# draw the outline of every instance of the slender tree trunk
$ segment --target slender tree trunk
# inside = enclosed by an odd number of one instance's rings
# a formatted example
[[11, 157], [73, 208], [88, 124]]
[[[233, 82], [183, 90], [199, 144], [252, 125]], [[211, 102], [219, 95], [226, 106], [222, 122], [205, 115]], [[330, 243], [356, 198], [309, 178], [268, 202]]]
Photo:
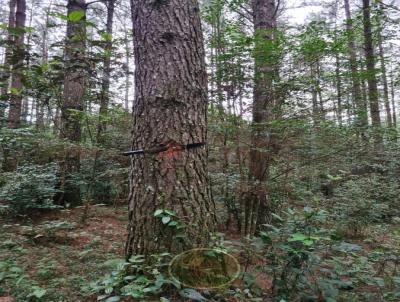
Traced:
[[[206, 142], [207, 94], [207, 83], [199, 7], [196, 0], [145, 1], [134, 0], [133, 5], [135, 76], [135, 94], [133, 132], [133, 149], [150, 149], [162, 145], [169, 146], [168, 151], [162, 153], [133, 157], [130, 180], [131, 188], [129, 196], [129, 233], [126, 246], [126, 256], [137, 254], [148, 255], [162, 251], [178, 252], [191, 247], [207, 245], [210, 231], [214, 229], [215, 217], [215, 207], [210, 197], [207, 175], [207, 153], [204, 147], [180, 151], [179, 144]], [[153, 215], [157, 209], [171, 210], [177, 214], [171, 219], [180, 222], [185, 226], [180, 230], [162, 223], [161, 219]], [[176, 238], [179, 232], [184, 236], [180, 239]]]
[[393, 125], [396, 129], [397, 127], [397, 115], [396, 108], [395, 95], [395, 91], [394, 78], [393, 71], [392, 69], [390, 74], [391, 82], [391, 97], [392, 109], [393, 117], [392, 115]]
[[[222, 7], [218, 7], [218, 12], [216, 16], [216, 22], [215, 27], [216, 35], [215, 40], [216, 38], [216, 56], [215, 60], [216, 64], [216, 74], [217, 103], [217, 107], [220, 115], [224, 120], [224, 113], [225, 111], [223, 103], [224, 101], [224, 96], [222, 84], [223, 78], [223, 62], [221, 57], [224, 52], [222, 39], [223, 39], [221, 32], [222, 30], [221, 17], [222, 19]], [[228, 104], [228, 110], [230, 107]]]
[[368, 90], [366, 76], [365, 77], [366, 72], [365, 67], [361, 66], [360, 69], [362, 75], [361, 78], [361, 85], [362, 91], [361, 89], [362, 95], [362, 104], [363, 112], [368, 112], [369, 110], [369, 102], [367, 90]]
[[13, 60], [11, 75], [11, 89], [10, 104], [8, 120], [8, 128], [19, 128], [21, 120], [22, 100], [22, 93], [23, 85], [22, 81], [23, 75], [23, 70], [25, 53], [24, 44], [25, 29], [26, 13], [26, 4], [25, 0], [17, 0], [16, 9], [15, 27], [20, 31], [14, 39]]
[[112, 45], [113, 24], [115, 4], [115, 0], [109, 0], [106, 2], [107, 6], [107, 14], [106, 33], [109, 35], [106, 39], [105, 53], [106, 53], [103, 63], [103, 72], [101, 92], [100, 99], [99, 122], [98, 124], [97, 141], [103, 143], [104, 139], [102, 135], [106, 130], [107, 125], [106, 118], [108, 114], [109, 98], [110, 83], [111, 73], [111, 61]]
[[335, 71], [336, 83], [337, 103], [337, 117], [338, 123], [340, 127], [343, 125], [342, 116], [342, 83], [340, 67], [340, 60], [339, 53], [336, 53], [335, 58]]
[[366, 62], [368, 87], [368, 92], [370, 107], [370, 112], [372, 121], [372, 125], [374, 129], [375, 144], [378, 148], [382, 145], [382, 137], [380, 134], [381, 120], [380, 116], [379, 101], [375, 65], [375, 58], [373, 42], [372, 31], [371, 19], [370, 14], [371, 7], [370, 6], [370, 0], [363, 0], [363, 14], [364, 36], [364, 46]]
[[324, 102], [322, 96], [321, 77], [321, 64], [320, 59], [317, 59], [317, 81], [317, 92], [319, 103], [320, 118], [323, 120], [325, 120], [325, 115]]
[[[61, 137], [61, 113], [60, 106], [57, 105], [57, 106], [54, 113], [54, 125], [53, 132], [56, 136], [57, 133], [59, 133]], [[53, 111], [52, 110], [49, 106], [48, 109], [48, 115], [51, 116], [53, 115]]]
[[3, 127], [5, 115], [5, 111], [6, 101], [8, 101], [8, 91], [10, 83], [10, 70], [12, 58], [12, 52], [13, 52], [12, 48], [14, 41], [13, 36], [10, 31], [15, 27], [15, 12], [17, 0], [9, 0], [9, 13], [8, 28], [9, 30], [7, 40], [7, 46], [5, 51], [5, 55], [3, 69], [3, 74], [0, 81], [2, 84], [1, 88], [0, 103], [0, 128]]
[[[32, 120], [33, 115], [33, 111], [30, 111], [29, 101], [29, 97], [24, 97], [22, 101], [22, 107], [21, 118], [26, 124]], [[33, 7], [34, 3], [32, 3], [32, 4], [29, 11], [29, 20], [28, 27], [30, 28], [32, 27], [33, 13]], [[30, 30], [27, 35], [26, 42], [26, 48], [30, 50], [30, 45], [32, 36], [32, 32]], [[30, 67], [30, 56], [26, 56], [26, 67], [29, 71]], [[31, 103], [33, 109], [33, 103], [35, 102]]]
[[311, 100], [312, 98], [312, 113], [313, 121], [314, 125], [318, 125], [320, 123], [321, 117], [320, 107], [318, 103], [318, 85], [316, 69], [313, 62], [310, 65], [310, 75], [312, 83]]
[[125, 56], [126, 54], [125, 63], [125, 88], [124, 107], [127, 113], [128, 112], [130, 111], [129, 104], [129, 94], [131, 85], [130, 82], [130, 53], [129, 40], [127, 32], [127, 30], [124, 24], [125, 38]]
[[[336, 99], [336, 104], [334, 104], [337, 121], [340, 128], [343, 124], [343, 119], [342, 114], [343, 110], [342, 105], [343, 100], [342, 91], [342, 87], [341, 64], [341, 51], [335, 47], [335, 77], [336, 95], [337, 101]], [[337, 44], [338, 42], [338, 28], [337, 24], [338, 20], [338, 7], [340, 0], [335, 0], [334, 9], [332, 15], [333, 21], [335, 25], [334, 28], [334, 43]]]
[[[4, 109], [6, 104], [5, 102], [8, 101], [8, 91], [10, 84], [10, 69], [12, 62], [13, 49], [12, 48], [14, 41], [13, 34], [12, 36], [11, 32], [15, 27], [15, 20], [16, 0], [9, 0], [9, 10], [8, 29], [7, 46], [5, 51], [5, 55], [3, 69], [3, 74], [1, 78], [1, 82], [2, 84], [1, 88], [0, 111], [0, 127], [4, 127], [5, 111]], [[2, 171], [7, 172], [15, 170], [17, 166], [16, 158], [13, 156], [8, 148], [3, 148], [3, 154]]]
[[[52, 5], [52, 1], [46, 11], [46, 19], [42, 34], [42, 64], [47, 64], [48, 62], [48, 40], [47, 42], [48, 36], [49, 14]], [[41, 97], [37, 99], [36, 104], [36, 127], [38, 130], [42, 130], [45, 128], [44, 119], [44, 107], [46, 102], [47, 104], [49, 100], [48, 96], [44, 97], [41, 94]]]
[[[65, 73], [63, 95], [63, 104], [61, 110], [61, 138], [66, 139], [70, 142], [76, 144], [80, 142], [81, 138], [81, 127], [79, 113], [83, 112], [84, 106], [83, 100], [85, 91], [86, 75], [83, 65], [85, 64], [86, 34], [86, 5], [85, 0], [69, 0], [67, 6], [69, 16], [75, 12], [80, 12], [83, 17], [76, 21], [67, 21], [67, 29], [65, 51]], [[65, 157], [60, 167], [61, 173], [61, 186], [64, 192], [58, 202], [63, 205], [73, 205], [80, 204], [81, 201], [79, 184], [73, 178], [73, 174], [78, 173], [80, 169], [80, 150], [78, 146], [74, 146], [68, 148], [65, 152]]]
[[346, 23], [347, 41], [349, 56], [349, 62], [351, 75], [352, 85], [352, 97], [354, 105], [356, 109], [356, 125], [365, 129], [368, 125], [368, 112], [364, 111], [364, 107], [362, 104], [363, 101], [361, 91], [361, 85], [360, 76], [358, 72], [357, 63], [357, 54], [355, 42], [355, 37], [352, 18], [350, 9], [349, 0], [344, 0], [344, 4], [346, 17]]
[[389, 91], [386, 68], [385, 57], [381, 32], [382, 28], [379, 24], [378, 34], [377, 32], [378, 41], [379, 55], [381, 71], [382, 72], [381, 77], [382, 75], [383, 90], [384, 102], [386, 114], [386, 118], [388, 126], [391, 127], [393, 126], [391, 110], [390, 106]]
[[252, 236], [256, 230], [256, 226], [260, 223], [265, 223], [269, 214], [269, 208], [267, 204], [267, 196], [266, 183], [269, 173], [269, 167], [271, 159], [271, 149], [272, 137], [271, 130], [266, 124], [273, 119], [274, 100], [273, 85], [273, 81], [275, 74], [275, 66], [276, 62], [273, 62], [273, 58], [266, 50], [265, 44], [272, 43], [274, 36], [274, 32], [276, 25], [275, 14], [276, 12], [274, 0], [252, 0], [252, 6], [254, 29], [256, 40], [255, 48], [254, 83], [252, 132], [251, 137], [252, 147], [250, 152], [249, 173], [250, 184], [244, 201], [244, 216], [242, 230], [243, 235], [248, 236]]

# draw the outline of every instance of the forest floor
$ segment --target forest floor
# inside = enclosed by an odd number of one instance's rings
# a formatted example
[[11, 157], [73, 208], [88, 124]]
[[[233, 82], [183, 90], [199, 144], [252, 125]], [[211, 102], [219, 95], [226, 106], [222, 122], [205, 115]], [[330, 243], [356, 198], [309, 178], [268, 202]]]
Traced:
[[[127, 214], [126, 207], [112, 207], [99, 205], [90, 207], [87, 213], [83, 207], [70, 210], [55, 210], [27, 220], [11, 221], [0, 221], [0, 302], [39, 301], [96, 301], [96, 297], [88, 295], [88, 285], [92, 282], [98, 280], [111, 271], [110, 260], [123, 258], [123, 248], [126, 236]], [[387, 250], [398, 250], [399, 244], [400, 226], [392, 225], [384, 227], [371, 226], [368, 232], [368, 238], [345, 240], [362, 248], [361, 255], [368, 256], [372, 251]], [[271, 288], [271, 278], [264, 274], [255, 274], [256, 283], [263, 289]], [[362, 286], [353, 291], [375, 291], [375, 287]], [[384, 269], [385, 262], [375, 262], [375, 272]], [[237, 234], [226, 235], [233, 241], [237, 241]], [[239, 300], [231, 298], [223, 301], [251, 301], [246, 299]], [[249, 266], [251, 271], [257, 263]], [[170, 297], [171, 301], [180, 301]], [[368, 300], [353, 300], [357, 301], [370, 301]], [[389, 301], [400, 301], [395, 299]]]
[[85, 292], [84, 288], [91, 282], [102, 277], [105, 273], [110, 271], [105, 262], [110, 259], [123, 258], [123, 248], [126, 236], [127, 215], [125, 207], [119, 208], [100, 206], [94, 206], [89, 209], [88, 217], [83, 221], [85, 208], [78, 208], [71, 210], [53, 211], [28, 221], [21, 221], [17, 224], [1, 222], [0, 239], [0, 272], [8, 274], [6, 287], [1, 284], [2, 279], [0, 274], [0, 302], [19, 301], [24, 301], [23, 297], [31, 295], [37, 297], [42, 295], [47, 299], [35, 298], [40, 301], [90, 301], [90, 299], [84, 296]]

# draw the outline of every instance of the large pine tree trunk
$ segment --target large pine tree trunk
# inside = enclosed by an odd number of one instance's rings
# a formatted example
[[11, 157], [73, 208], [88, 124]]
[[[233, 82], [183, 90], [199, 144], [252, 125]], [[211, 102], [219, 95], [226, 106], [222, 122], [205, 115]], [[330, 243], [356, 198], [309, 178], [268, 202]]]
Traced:
[[[135, 76], [135, 92], [133, 132], [133, 149], [149, 149], [170, 142], [185, 144], [206, 141], [207, 94], [207, 84], [200, 16], [197, 0], [142, 1], [134, 0], [133, 5]], [[214, 205], [210, 197], [207, 175], [207, 153], [204, 147], [200, 148], [133, 157], [130, 178], [131, 187], [129, 197], [129, 233], [126, 246], [126, 257], [135, 254], [149, 254], [164, 251], [176, 252], [194, 246], [207, 244], [209, 233], [213, 228], [215, 220]], [[159, 218], [153, 215], [157, 209], [164, 209], [176, 212], [177, 219], [186, 225], [182, 230], [184, 237], [181, 241], [173, 236], [178, 234], [175, 227], [164, 225]]]
[[243, 235], [250, 236], [254, 234], [257, 224], [261, 223], [265, 223], [269, 212], [267, 201], [266, 181], [268, 177], [271, 158], [271, 148], [273, 135], [267, 125], [273, 118], [274, 100], [273, 85], [273, 81], [276, 71], [272, 57], [265, 49], [271, 49], [264, 44], [271, 43], [276, 25], [275, 17], [276, 13], [275, 0], [253, 0], [252, 3], [254, 30], [256, 38], [255, 53], [255, 63], [253, 107], [253, 119], [251, 139], [252, 145], [250, 153], [249, 173], [250, 183], [244, 202], [244, 216], [242, 230]]
[[[81, 127], [79, 113], [83, 111], [84, 106], [83, 101], [85, 90], [86, 75], [85, 71], [86, 25], [85, 27], [86, 17], [86, 7], [85, 0], [69, 0], [67, 6], [69, 16], [79, 11], [83, 15], [81, 19], [73, 21], [69, 20], [67, 23], [67, 30], [65, 50], [65, 73], [63, 95], [63, 105], [61, 109], [61, 127], [60, 136], [72, 143], [79, 143], [81, 139]], [[64, 192], [58, 202], [63, 205], [75, 205], [80, 203], [80, 190], [79, 185], [73, 178], [73, 174], [79, 172], [80, 168], [80, 151], [78, 146], [68, 148], [65, 152], [65, 157], [60, 167], [61, 173], [61, 183]]]
[[1, 85], [0, 102], [0, 127], [2, 127], [4, 123], [5, 110], [4, 110], [7, 98], [8, 98], [8, 92], [10, 81], [10, 71], [12, 55], [13, 36], [10, 31], [15, 27], [15, 18], [16, 0], [9, 0], [9, 13], [8, 28], [9, 30], [7, 40], [7, 45], [5, 53], [4, 63], [2, 67], [2, 74], [0, 78]]
[[361, 90], [361, 83], [360, 76], [358, 72], [357, 63], [357, 54], [355, 42], [355, 37], [352, 18], [350, 9], [349, 0], [344, 0], [344, 5], [346, 17], [346, 23], [347, 41], [349, 57], [349, 63], [351, 75], [352, 85], [352, 97], [354, 105], [356, 109], [356, 125], [365, 128], [368, 124], [368, 113], [364, 111], [363, 100]]
[[380, 134], [380, 128], [381, 124], [379, 104], [379, 100], [377, 84], [376, 72], [375, 67], [375, 58], [372, 31], [370, 12], [371, 9], [369, 0], [363, 0], [363, 15], [364, 37], [364, 46], [367, 70], [368, 92], [370, 107], [370, 112], [372, 121], [372, 125], [374, 129], [375, 144], [379, 147], [382, 142], [382, 138]]
[[25, 0], [17, 0], [16, 8], [15, 27], [18, 31], [18, 33], [14, 39], [13, 52], [13, 61], [11, 75], [11, 88], [10, 105], [8, 119], [8, 128], [19, 128], [21, 120], [22, 102], [22, 93], [23, 85], [22, 81], [23, 77], [23, 69], [25, 53], [24, 44], [25, 29], [26, 13], [26, 4]]

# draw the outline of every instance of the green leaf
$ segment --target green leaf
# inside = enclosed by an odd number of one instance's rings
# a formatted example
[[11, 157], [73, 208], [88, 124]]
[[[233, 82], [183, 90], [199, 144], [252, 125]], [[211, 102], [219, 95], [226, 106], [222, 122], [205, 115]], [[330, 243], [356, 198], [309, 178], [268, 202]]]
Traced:
[[162, 223], [164, 224], [168, 224], [171, 220], [171, 217], [167, 216], [164, 216], [162, 219]]
[[101, 38], [103, 38], [103, 39], [108, 41], [112, 40], [112, 34], [105, 32], [101, 32], [103, 33], [100, 33]]
[[108, 298], [104, 301], [107, 302], [115, 302], [120, 301], [120, 297], [118, 296], [113, 296]]
[[170, 302], [170, 300], [164, 297], [161, 297], [160, 300], [160, 302]]
[[69, 14], [67, 18], [68, 18], [68, 22], [69, 21], [75, 22], [81, 20], [85, 15], [85, 11], [81, 10], [77, 11], [74, 11]]
[[179, 290], [179, 295], [184, 298], [189, 299], [196, 301], [207, 301], [207, 299], [198, 292], [196, 290], [187, 288], [180, 291]]
[[288, 240], [289, 242], [298, 241], [303, 241], [308, 239], [309, 237], [303, 234], [299, 233], [294, 233], [296, 234], [292, 234], [290, 238]]
[[8, 270], [11, 272], [16, 273], [21, 273], [22, 271], [22, 269], [18, 267], [12, 267]]
[[64, 14], [53, 12], [48, 13], [49, 16], [51, 16], [59, 18], [59, 19], [67, 21], [68, 20], [68, 16], [62, 15]]
[[289, 237], [288, 242], [301, 242], [305, 245], [307, 246], [311, 246], [314, 242], [314, 240], [312, 240], [316, 238], [312, 238], [303, 234], [299, 233], [294, 233], [296, 234], [292, 234], [290, 238]]
[[284, 219], [279, 216], [279, 215], [272, 213], [271, 215], [280, 222], [284, 222]]
[[101, 295], [97, 297], [97, 300], [100, 301], [108, 297], [110, 295]]
[[170, 210], [165, 210], [164, 212], [171, 216], [176, 216], [176, 213]]
[[143, 255], [136, 255], [132, 256], [129, 260], [129, 262], [134, 263], [143, 263], [145, 260]]
[[159, 209], [154, 212], [154, 217], [157, 217], [161, 215], [164, 211], [165, 210]]
[[137, 284], [138, 283], [148, 284], [150, 283], [149, 279], [145, 276], [142, 275], [140, 276], [136, 279]]
[[40, 299], [41, 298], [46, 294], [47, 290], [43, 289], [39, 287], [38, 287], [28, 296], [33, 297]]
[[11, 87], [10, 89], [10, 93], [14, 95], [20, 95], [20, 91], [16, 88], [15, 87]]
[[270, 236], [265, 232], [261, 231], [259, 234], [263, 242], [263, 243], [268, 244], [272, 244], [272, 240]]

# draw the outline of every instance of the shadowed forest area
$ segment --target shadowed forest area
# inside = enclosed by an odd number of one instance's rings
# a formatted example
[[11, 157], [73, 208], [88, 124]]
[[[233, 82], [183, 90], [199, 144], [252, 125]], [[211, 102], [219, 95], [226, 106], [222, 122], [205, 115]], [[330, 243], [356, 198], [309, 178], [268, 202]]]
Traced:
[[400, 78], [400, 0], [51, 0], [0, 0], [0, 302], [36, 302], [115, 301], [313, 302], [400, 301], [400, 138], [399, 134]]

